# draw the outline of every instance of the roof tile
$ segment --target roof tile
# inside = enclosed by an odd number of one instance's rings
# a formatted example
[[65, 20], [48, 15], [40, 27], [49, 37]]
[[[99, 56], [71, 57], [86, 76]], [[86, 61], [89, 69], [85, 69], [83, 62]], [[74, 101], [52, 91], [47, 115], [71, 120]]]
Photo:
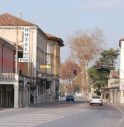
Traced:
[[35, 26], [35, 25], [27, 21], [23, 20], [8, 13], [3, 13], [5, 14], [0, 15], [0, 26]]

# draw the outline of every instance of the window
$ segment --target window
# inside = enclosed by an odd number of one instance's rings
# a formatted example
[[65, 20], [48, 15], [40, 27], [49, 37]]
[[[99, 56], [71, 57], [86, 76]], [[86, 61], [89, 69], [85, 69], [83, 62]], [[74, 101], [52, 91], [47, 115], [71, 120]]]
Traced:
[[25, 38], [26, 43], [28, 40], [28, 38]]
[[28, 46], [28, 43], [25, 43], [25, 46]]

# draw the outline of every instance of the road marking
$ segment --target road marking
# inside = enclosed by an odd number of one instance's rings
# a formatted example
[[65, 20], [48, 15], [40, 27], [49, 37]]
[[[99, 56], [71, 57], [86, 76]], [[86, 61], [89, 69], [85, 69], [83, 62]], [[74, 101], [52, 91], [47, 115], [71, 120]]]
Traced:
[[123, 127], [124, 125], [124, 112], [123, 115], [118, 124], [117, 127]]
[[48, 110], [37, 111], [35, 112], [30, 112], [22, 114], [17, 114], [13, 116], [9, 116], [3, 117], [0, 118], [0, 127], [31, 127], [41, 124], [49, 122], [55, 120], [63, 118], [69, 116], [76, 114], [80, 112], [86, 111], [83, 109], [76, 109], [71, 107], [71, 108], [68, 109], [64, 108], [52, 109], [52, 108]]

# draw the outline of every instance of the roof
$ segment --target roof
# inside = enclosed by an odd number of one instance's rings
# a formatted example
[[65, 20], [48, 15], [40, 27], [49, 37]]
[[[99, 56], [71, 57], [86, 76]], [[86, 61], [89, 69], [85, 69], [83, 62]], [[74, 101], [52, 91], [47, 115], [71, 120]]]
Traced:
[[2, 45], [8, 44], [6, 45], [13, 47], [11, 48], [15, 49], [15, 46], [9, 41], [1, 37], [0, 38], [0, 43], [4, 44]]
[[[16, 44], [14, 44], [10, 41], [2, 37], [0, 37], [0, 43], [9, 45], [10, 46], [15, 50], [16, 50]], [[18, 50], [20, 50], [24, 49], [22, 47], [18, 45]], [[21, 51], [19, 51], [19, 52], [20, 52]]]
[[48, 33], [46, 33], [46, 34], [48, 38], [48, 40], [50, 40], [57, 41], [59, 45], [60, 46], [64, 46], [63, 40], [60, 38], [55, 36]]
[[57, 41], [59, 45], [60, 46], [64, 46], [63, 41], [62, 39], [53, 35], [47, 33], [43, 33], [45, 32], [43, 31], [36, 25], [27, 21], [23, 20], [20, 18], [14, 16], [8, 13], [3, 13], [5, 14], [0, 15], [0, 26], [37, 26], [38, 30], [41, 32], [42, 32], [43, 35], [49, 40]]
[[121, 44], [123, 40], [124, 42], [124, 38], [123, 38], [119, 40], [119, 45], [121, 48]]
[[0, 26], [35, 26], [35, 25], [27, 21], [23, 20], [20, 18], [14, 16], [8, 13], [3, 13], [5, 14], [0, 15]]

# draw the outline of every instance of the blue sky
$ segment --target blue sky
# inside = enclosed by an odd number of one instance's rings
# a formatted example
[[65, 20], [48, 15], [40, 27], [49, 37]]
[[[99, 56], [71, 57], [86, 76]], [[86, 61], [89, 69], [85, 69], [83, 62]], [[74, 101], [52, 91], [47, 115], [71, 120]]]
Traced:
[[106, 40], [105, 40], [107, 49], [108, 48], [118, 48], [118, 43], [119, 39], [124, 38], [124, 0], [34, 0], [3, 0], [5, 1], [0, 1], [0, 14], [7, 12], [19, 17], [19, 13], [22, 12], [22, 17], [27, 20], [40, 26], [43, 31], [44, 29], [44, 31], [60, 37], [64, 40], [65, 46], [66, 47], [63, 47], [61, 51], [61, 56], [63, 62], [68, 56], [70, 52], [69, 53], [69, 48], [67, 43], [68, 37], [68, 36], [72, 34], [76, 31], [90, 29], [92, 29], [96, 27], [103, 29], [105, 36]]

